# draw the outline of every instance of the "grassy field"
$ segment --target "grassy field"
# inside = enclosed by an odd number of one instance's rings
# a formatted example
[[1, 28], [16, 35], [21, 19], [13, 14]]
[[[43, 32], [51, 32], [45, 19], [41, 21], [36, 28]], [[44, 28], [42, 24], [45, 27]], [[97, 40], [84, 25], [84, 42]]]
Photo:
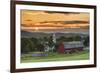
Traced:
[[62, 54], [50, 52], [49, 51], [48, 56], [42, 57], [34, 57], [33, 58], [32, 53], [26, 54], [22, 54], [21, 57], [21, 61], [22, 63], [35, 62], [43, 62], [56, 61], [67, 61], [71, 60], [69, 61], [74, 60], [85, 60], [89, 59], [89, 51], [87, 50], [82, 51], [77, 53], [67, 54]]

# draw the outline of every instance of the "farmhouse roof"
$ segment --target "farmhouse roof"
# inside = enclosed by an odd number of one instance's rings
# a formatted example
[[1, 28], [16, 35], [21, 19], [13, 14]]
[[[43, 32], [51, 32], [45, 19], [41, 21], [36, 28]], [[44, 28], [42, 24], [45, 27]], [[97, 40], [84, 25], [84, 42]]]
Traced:
[[63, 42], [64, 46], [65, 49], [74, 48], [79, 48], [84, 47], [83, 42], [79, 41], [73, 41], [71, 42]]

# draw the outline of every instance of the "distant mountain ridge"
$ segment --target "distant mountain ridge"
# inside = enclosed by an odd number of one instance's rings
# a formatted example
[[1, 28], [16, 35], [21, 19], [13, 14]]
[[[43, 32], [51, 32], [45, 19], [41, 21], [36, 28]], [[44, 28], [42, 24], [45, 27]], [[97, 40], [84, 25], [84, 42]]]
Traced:
[[57, 38], [58, 37], [63, 36], [68, 37], [78, 35], [89, 35], [89, 30], [81, 29], [69, 29], [69, 30], [62, 32], [64, 31], [37, 31], [33, 32], [35, 31], [29, 31], [31, 30], [27, 31], [21, 30], [21, 37], [27, 37], [25, 38], [34, 37], [40, 38], [38, 37], [45, 37], [49, 36], [47, 37], [51, 36], [54, 32]]

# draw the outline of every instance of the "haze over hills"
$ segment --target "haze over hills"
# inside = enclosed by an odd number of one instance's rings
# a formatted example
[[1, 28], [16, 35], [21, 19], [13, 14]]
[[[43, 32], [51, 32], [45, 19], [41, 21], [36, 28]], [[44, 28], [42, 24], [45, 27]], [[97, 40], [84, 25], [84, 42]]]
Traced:
[[70, 28], [80, 28], [89, 27], [89, 22], [87, 21], [51, 21], [49, 22], [43, 22], [31, 24], [21, 24], [22, 27], [57, 27]]
[[80, 29], [73, 28], [71, 29], [66, 29], [65, 31], [63, 30], [64, 31], [59, 30], [55, 30], [55, 32], [54, 30], [50, 31], [51, 30], [47, 31], [48, 30], [44, 31], [46, 30], [42, 31], [44, 30], [40, 31], [36, 31], [28, 30], [27, 31], [23, 30], [21, 32], [21, 37], [27, 37], [25, 38], [34, 37], [38, 37], [36, 38], [41, 37], [47, 37], [53, 34], [54, 32], [56, 36], [57, 37], [63, 36], [68, 37], [78, 35], [82, 36], [87, 35], [89, 35], [89, 30], [87, 29], [88, 30], [84, 29], [82, 29], [78, 28]]

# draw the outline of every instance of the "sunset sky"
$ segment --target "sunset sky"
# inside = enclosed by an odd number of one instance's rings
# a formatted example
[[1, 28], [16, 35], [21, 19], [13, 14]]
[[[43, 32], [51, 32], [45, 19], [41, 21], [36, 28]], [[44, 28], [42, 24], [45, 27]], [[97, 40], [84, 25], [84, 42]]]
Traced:
[[29, 28], [37, 30], [42, 29], [57, 29], [72, 28], [79, 28], [89, 26], [89, 20], [90, 18], [89, 13], [85, 13], [73, 12], [60, 12], [46, 11], [41, 11], [27, 10], [21, 10], [21, 25], [22, 29], [27, 28], [31, 27]]

